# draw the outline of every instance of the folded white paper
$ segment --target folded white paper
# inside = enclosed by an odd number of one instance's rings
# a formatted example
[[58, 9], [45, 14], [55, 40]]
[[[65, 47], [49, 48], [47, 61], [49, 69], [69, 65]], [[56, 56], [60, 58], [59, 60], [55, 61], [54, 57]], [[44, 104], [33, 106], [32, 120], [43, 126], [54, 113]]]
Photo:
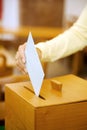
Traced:
[[27, 41], [25, 50], [26, 64], [26, 68], [28, 72], [30, 78], [34, 91], [37, 96], [39, 96], [40, 91], [42, 84], [44, 76], [43, 68], [42, 67], [41, 63], [39, 59], [39, 57], [37, 53], [36, 48], [35, 48], [33, 39], [31, 33], [29, 33], [28, 41]]

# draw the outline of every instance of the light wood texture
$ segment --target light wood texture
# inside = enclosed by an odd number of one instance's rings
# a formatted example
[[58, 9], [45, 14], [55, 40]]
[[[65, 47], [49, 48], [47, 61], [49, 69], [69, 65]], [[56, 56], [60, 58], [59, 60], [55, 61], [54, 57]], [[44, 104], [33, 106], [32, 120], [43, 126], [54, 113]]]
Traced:
[[52, 88], [55, 90], [60, 91], [62, 91], [62, 83], [55, 80], [50, 80]]
[[64, 31], [64, 28], [58, 27], [37, 27], [33, 26], [33, 27], [26, 26], [22, 26], [15, 29], [12, 29], [0, 28], [0, 33], [3, 34], [7, 34], [5, 33], [10, 34], [8, 33], [13, 34], [18, 37], [28, 37], [29, 32], [32, 32], [33, 37], [40, 37], [38, 38], [44, 37], [42, 38], [47, 39], [52, 38], [61, 33]]
[[4, 112], [6, 112], [5, 105], [5, 101], [6, 100], [2, 101], [3, 99], [2, 94], [4, 94], [3, 97], [5, 94], [4, 90], [5, 92], [5, 84], [8, 83], [13, 83], [17, 82], [28, 81], [29, 79], [28, 75], [12, 75], [10, 76], [0, 78], [0, 120], [5, 120], [6, 113]]
[[[25, 130], [23, 129], [30, 130], [86, 130], [87, 128], [87, 81], [73, 75], [68, 75], [64, 76], [58, 77], [52, 79], [60, 82], [63, 84], [62, 89], [63, 90], [59, 92], [59, 91], [53, 89], [50, 82], [50, 79], [48, 79], [44, 80], [41, 90], [40, 95], [38, 98], [34, 93], [32, 87], [31, 82], [24, 82], [11, 84], [7, 84], [6, 87], [6, 125], [6, 130], [20, 130], [18, 129]], [[26, 86], [29, 88], [28, 90], [26, 87]]]

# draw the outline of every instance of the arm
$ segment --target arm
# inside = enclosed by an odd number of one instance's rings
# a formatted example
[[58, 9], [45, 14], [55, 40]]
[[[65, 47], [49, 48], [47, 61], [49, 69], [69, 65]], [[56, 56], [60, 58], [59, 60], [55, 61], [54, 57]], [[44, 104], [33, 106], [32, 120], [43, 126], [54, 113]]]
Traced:
[[[87, 12], [87, 5], [86, 7], [83, 11], [76, 23], [69, 29], [63, 33], [54, 38], [53, 39], [46, 42], [39, 43], [36, 45], [37, 51], [41, 60], [45, 62], [48, 61], [54, 61], [67, 56], [72, 54], [78, 51], [83, 49], [83, 48], [87, 46], [87, 14], [86, 16]], [[26, 60], [25, 62], [25, 56], [24, 52], [26, 45], [27, 44], [22, 44], [24, 45], [19, 46], [18, 53], [17, 51], [16, 58], [16, 63], [18, 67], [21, 71], [26, 72], [25, 64]]]
[[69, 29], [63, 33], [54, 38], [53, 39], [48, 41], [44, 43], [42, 42], [43, 43], [39, 43], [35, 46], [40, 49], [42, 53], [42, 61], [51, 61], [51, 62], [61, 58], [65, 57], [74, 53], [78, 51], [83, 49], [83, 48], [87, 46], [87, 5], [86, 7], [83, 11], [76, 23]]

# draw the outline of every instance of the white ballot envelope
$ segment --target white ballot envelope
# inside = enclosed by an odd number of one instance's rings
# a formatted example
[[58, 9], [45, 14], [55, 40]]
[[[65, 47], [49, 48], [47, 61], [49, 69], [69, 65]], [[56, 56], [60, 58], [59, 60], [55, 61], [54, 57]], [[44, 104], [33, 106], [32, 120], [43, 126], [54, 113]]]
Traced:
[[25, 51], [26, 64], [26, 68], [28, 72], [30, 78], [34, 91], [37, 96], [39, 96], [40, 91], [44, 77], [44, 73], [40, 60], [35, 47], [34, 44], [33, 37], [32, 39], [32, 35], [33, 34], [29, 33], [28, 42], [27, 40]]

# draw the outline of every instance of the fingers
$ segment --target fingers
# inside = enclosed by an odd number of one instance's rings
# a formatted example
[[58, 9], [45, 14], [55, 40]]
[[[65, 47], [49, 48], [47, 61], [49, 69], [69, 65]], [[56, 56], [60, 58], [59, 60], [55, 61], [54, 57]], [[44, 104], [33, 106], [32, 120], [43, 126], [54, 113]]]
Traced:
[[20, 45], [18, 49], [18, 53], [17, 51], [18, 55], [18, 60], [20, 58], [25, 65], [25, 52], [24, 54], [25, 50], [25, 43], [24, 45]]
[[40, 49], [38, 48], [36, 48], [40, 61], [42, 57], [42, 53]]
[[[24, 44], [19, 46], [18, 50], [16, 54], [15, 61], [16, 59], [16, 65], [19, 70], [23, 73], [27, 73], [26, 67], [25, 66], [26, 60], [25, 55], [25, 51], [26, 43]], [[38, 55], [41, 61], [42, 54], [40, 49], [36, 48]]]
[[19, 70], [24, 73], [25, 69], [24, 70], [25, 66], [25, 65], [22, 61], [20, 57], [19, 59], [20, 55], [19, 57], [19, 52], [17, 52], [16, 57], [16, 65]]
[[25, 57], [25, 52], [24, 54], [25, 50], [25, 45], [27, 44], [22, 44], [24, 45], [20, 45], [16, 54], [15, 61], [16, 59], [16, 65], [19, 70], [24, 73], [28, 73], [27, 72], [25, 65], [26, 62]]

